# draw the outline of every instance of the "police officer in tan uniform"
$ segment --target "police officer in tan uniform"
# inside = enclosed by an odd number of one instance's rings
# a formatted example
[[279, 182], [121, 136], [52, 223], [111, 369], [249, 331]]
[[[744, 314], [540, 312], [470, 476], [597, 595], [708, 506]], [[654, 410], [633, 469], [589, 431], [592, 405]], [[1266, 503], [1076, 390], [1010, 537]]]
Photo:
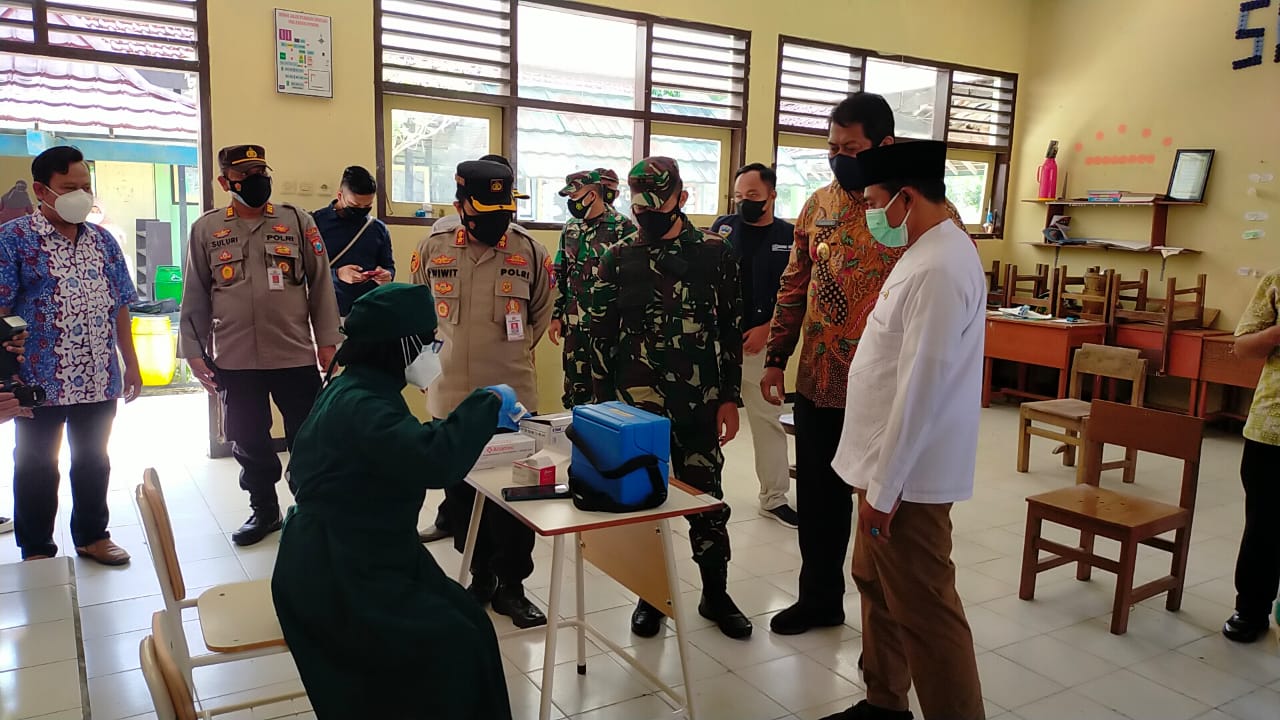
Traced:
[[[340, 338], [337, 304], [324, 243], [310, 214], [290, 205], [270, 203], [271, 181], [263, 147], [255, 145], [226, 146], [219, 152], [220, 186], [232, 195], [230, 206], [205, 213], [192, 225], [183, 292], [180, 353], [209, 392], [217, 394], [222, 403], [225, 434], [241, 467], [240, 486], [249, 493], [252, 516], [232, 537], [237, 545], [253, 545], [282, 525], [275, 485], [283, 470], [271, 438], [272, 417], [270, 403], [273, 399], [283, 418], [288, 447], [308, 414], [322, 382], [317, 365], [328, 368]], [[206, 351], [211, 356], [213, 367], [204, 361]]]
[[[476, 388], [504, 382], [514, 388], [521, 403], [532, 411], [539, 407], [532, 349], [548, 328], [553, 305], [554, 273], [548, 251], [512, 220], [516, 210], [511, 167], [493, 160], [466, 161], [457, 166], [456, 208], [460, 216], [439, 219], [410, 261], [415, 283], [431, 286], [438, 323], [437, 338], [444, 342], [440, 354], [442, 373], [428, 390], [429, 409], [434, 417], [444, 418]], [[481, 604], [492, 601], [494, 611], [507, 616], [520, 628], [544, 625], [546, 617], [525, 597], [522, 583], [533, 571], [534, 532], [508, 514], [488, 504], [483, 517], [472, 566], [474, 581], [469, 589]], [[447, 490], [445, 507], [457, 548], [461, 551], [475, 491], [464, 483]]]

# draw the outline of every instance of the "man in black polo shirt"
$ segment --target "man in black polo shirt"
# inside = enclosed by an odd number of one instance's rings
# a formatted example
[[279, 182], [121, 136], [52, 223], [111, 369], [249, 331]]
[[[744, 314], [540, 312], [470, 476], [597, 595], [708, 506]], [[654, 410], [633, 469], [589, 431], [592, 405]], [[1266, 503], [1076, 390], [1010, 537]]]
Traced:
[[759, 513], [791, 528], [798, 527], [798, 514], [787, 502], [790, 480], [786, 436], [779, 419], [783, 408], [768, 403], [757, 389], [764, 371], [765, 348], [781, 276], [787, 266], [793, 242], [794, 225], [774, 217], [776, 173], [761, 163], [751, 163], [737, 171], [734, 189], [737, 213], [717, 219], [711, 226], [712, 230], [726, 239], [739, 259], [743, 301], [744, 345], [742, 396], [751, 428], [757, 474], [761, 489]]
[[356, 299], [378, 286], [392, 282], [395, 271], [391, 240], [387, 227], [380, 221], [370, 216], [377, 189], [376, 182], [367, 169], [352, 165], [345, 170], [335, 199], [326, 207], [313, 213], [316, 224], [325, 242], [337, 297], [340, 317], [345, 318]]

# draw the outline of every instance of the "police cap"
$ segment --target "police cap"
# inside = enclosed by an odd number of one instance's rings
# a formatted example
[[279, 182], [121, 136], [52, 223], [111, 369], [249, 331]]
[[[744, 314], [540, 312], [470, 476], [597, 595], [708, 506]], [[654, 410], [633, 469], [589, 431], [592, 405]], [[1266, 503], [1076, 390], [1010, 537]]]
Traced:
[[495, 161], [479, 160], [462, 162], [457, 166], [455, 179], [458, 185], [457, 196], [460, 201], [469, 199], [477, 212], [516, 211], [516, 206], [513, 192], [514, 180], [512, 171], [510, 167]]

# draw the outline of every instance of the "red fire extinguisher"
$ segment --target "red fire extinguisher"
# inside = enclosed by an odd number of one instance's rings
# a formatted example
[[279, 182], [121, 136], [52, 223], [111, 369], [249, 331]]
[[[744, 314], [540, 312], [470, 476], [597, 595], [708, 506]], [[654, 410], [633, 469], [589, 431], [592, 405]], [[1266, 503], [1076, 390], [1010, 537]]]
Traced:
[[1052, 200], [1057, 198], [1057, 172], [1056, 155], [1058, 151], [1058, 141], [1054, 140], [1050, 142], [1045, 161], [1037, 170], [1037, 179], [1039, 183], [1039, 191], [1038, 198], [1042, 200]]

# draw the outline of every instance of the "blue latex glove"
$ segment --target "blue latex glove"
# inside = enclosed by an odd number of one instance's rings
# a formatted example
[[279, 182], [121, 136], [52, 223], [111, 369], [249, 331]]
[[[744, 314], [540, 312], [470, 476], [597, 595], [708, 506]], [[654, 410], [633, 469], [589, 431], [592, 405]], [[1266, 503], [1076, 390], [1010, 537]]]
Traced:
[[509, 385], [501, 384], [486, 387], [485, 389], [497, 395], [502, 401], [502, 405], [499, 411], [498, 428], [517, 431], [519, 421], [530, 414], [518, 400], [516, 393]]

